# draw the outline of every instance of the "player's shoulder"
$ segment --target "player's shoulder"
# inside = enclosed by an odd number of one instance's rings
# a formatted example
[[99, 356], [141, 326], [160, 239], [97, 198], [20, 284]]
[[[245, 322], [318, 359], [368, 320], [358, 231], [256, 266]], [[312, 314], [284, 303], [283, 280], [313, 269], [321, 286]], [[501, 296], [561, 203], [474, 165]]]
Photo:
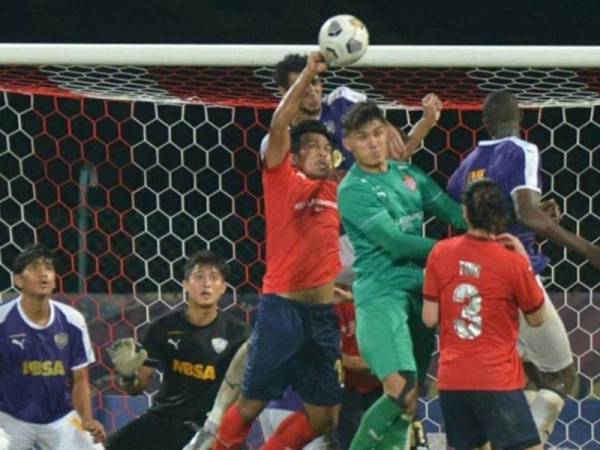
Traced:
[[20, 297], [15, 298], [15, 299], [5, 302], [0, 305], [0, 324], [4, 323], [8, 316], [17, 306], [18, 300], [19, 302]]
[[434, 257], [446, 254], [457, 254], [456, 248], [463, 244], [465, 240], [465, 234], [458, 236], [450, 237], [442, 239], [435, 243], [430, 254]]
[[219, 311], [219, 317], [225, 327], [234, 332], [239, 331], [244, 331], [248, 329], [248, 324], [244, 321], [237, 317], [229, 310]]
[[519, 156], [523, 154], [527, 155], [538, 154], [538, 147], [533, 143], [514, 136], [493, 140], [485, 140], [479, 142], [478, 148], [482, 147], [491, 146], [505, 153], [512, 153]]
[[362, 102], [367, 100], [367, 96], [363, 93], [350, 88], [345, 86], [340, 86], [335, 89], [324, 97], [324, 103], [327, 105], [332, 105], [340, 101], [346, 101], [351, 103], [355, 103]]
[[338, 189], [338, 194], [344, 192], [348, 192], [354, 190], [368, 189], [369, 183], [365, 175], [358, 167], [356, 163], [355, 163], [346, 174], [340, 183]]
[[419, 176], [425, 176], [426, 172], [418, 166], [409, 162], [405, 161], [397, 161], [391, 160], [387, 163], [390, 165], [391, 170], [393, 170], [415, 174]]
[[151, 321], [151, 326], [155, 328], [171, 328], [179, 326], [187, 322], [185, 315], [185, 308], [179, 308], [172, 311], [166, 313]]
[[86, 322], [85, 318], [82, 313], [75, 308], [71, 306], [61, 302], [51, 299], [50, 302], [51, 306], [56, 309], [55, 310], [57, 314], [61, 314], [66, 320], [69, 323], [78, 327], [78, 328], [82, 328], [86, 326]]

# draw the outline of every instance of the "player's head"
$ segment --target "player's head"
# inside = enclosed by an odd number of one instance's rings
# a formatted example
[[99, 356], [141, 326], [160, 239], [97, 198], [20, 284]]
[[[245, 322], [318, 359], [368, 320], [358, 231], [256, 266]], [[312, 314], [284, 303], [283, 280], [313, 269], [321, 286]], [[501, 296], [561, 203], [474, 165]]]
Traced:
[[388, 153], [387, 146], [387, 141], [386, 122], [382, 110], [372, 101], [358, 102], [350, 108], [344, 115], [342, 119], [342, 123], [344, 131], [344, 145], [353, 153], [354, 157], [360, 166], [364, 168], [373, 168], [378, 167], [386, 161]]
[[305, 120], [294, 126], [290, 131], [292, 160], [295, 166], [311, 179], [323, 179], [328, 177], [333, 165], [333, 138], [324, 125], [315, 120]]
[[493, 138], [500, 138], [519, 134], [519, 126], [521, 115], [517, 100], [513, 94], [507, 90], [499, 90], [488, 94], [485, 100], [483, 110], [483, 121], [488, 131]]
[[13, 263], [14, 281], [16, 286], [21, 292], [24, 295], [40, 298], [48, 298], [52, 293], [56, 287], [55, 259], [53, 254], [46, 246], [39, 244], [34, 244], [25, 248], [15, 259]]
[[481, 230], [491, 234], [499, 234], [506, 231], [509, 218], [507, 203], [502, 190], [496, 182], [487, 178], [483, 178], [469, 184], [462, 195], [462, 201], [466, 220], [471, 228]]
[[[283, 96], [296, 80], [305, 67], [307, 62], [307, 55], [288, 54], [280, 62], [275, 65], [273, 78], [279, 89]], [[317, 116], [321, 109], [322, 86], [321, 79], [315, 75], [311, 84], [307, 89], [300, 106], [300, 111], [304, 114], [311, 116]]]
[[187, 294], [188, 302], [197, 307], [202, 307], [211, 308], [216, 307], [217, 303], [226, 290], [226, 280], [229, 273], [229, 269], [225, 261], [220, 255], [208, 250], [202, 250], [193, 254], [185, 264], [183, 286]]

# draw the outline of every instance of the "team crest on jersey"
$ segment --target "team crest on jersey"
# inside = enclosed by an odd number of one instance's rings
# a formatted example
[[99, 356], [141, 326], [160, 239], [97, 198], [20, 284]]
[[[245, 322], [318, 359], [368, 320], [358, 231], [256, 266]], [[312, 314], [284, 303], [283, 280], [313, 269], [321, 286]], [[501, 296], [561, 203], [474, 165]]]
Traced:
[[62, 350], [63, 349], [67, 346], [69, 339], [68, 335], [65, 333], [59, 333], [54, 335], [54, 342], [57, 347]]
[[228, 345], [228, 340], [227, 340], [223, 338], [213, 338], [211, 341], [212, 346], [216, 353], [221, 353], [225, 350]]
[[405, 175], [403, 179], [403, 181], [405, 185], [408, 189], [412, 191], [416, 191], [417, 189], [417, 184], [414, 178], [409, 175]]

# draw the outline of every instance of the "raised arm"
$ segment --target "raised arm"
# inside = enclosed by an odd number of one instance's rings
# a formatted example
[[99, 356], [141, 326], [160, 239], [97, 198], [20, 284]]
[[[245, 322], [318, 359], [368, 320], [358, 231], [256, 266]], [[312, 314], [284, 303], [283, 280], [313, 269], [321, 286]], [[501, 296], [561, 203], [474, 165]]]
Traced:
[[440, 117], [442, 109], [442, 102], [436, 94], [430, 93], [425, 96], [422, 100], [423, 116], [412, 129], [406, 142], [406, 158], [411, 157], [420, 147], [422, 142], [430, 131], [437, 123]]
[[306, 93], [315, 76], [326, 70], [327, 67], [320, 52], [312, 52], [307, 57], [307, 62], [306, 66], [294, 83], [283, 97], [273, 115], [269, 131], [269, 138], [267, 147], [264, 156], [264, 160], [267, 168], [277, 167], [284, 159], [291, 146], [289, 127], [298, 114], [301, 103]]
[[558, 224], [553, 218], [544, 208], [540, 200], [541, 194], [536, 190], [532, 189], [522, 188], [514, 191], [512, 195], [515, 207], [515, 211], [518, 219], [521, 223], [530, 228], [543, 238], [549, 239], [555, 243], [578, 253], [586, 257], [593, 266], [600, 270], [600, 247], [589, 242], [583, 238], [575, 234], [568, 231]]

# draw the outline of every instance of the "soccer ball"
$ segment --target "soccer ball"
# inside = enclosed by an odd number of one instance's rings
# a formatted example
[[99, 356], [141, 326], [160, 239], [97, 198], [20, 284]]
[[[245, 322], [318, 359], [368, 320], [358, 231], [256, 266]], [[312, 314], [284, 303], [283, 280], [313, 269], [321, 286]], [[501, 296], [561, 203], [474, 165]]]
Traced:
[[334, 16], [328, 19], [322, 26], [319, 33], [319, 44], [321, 52], [324, 56], [326, 61], [329, 65], [341, 67], [351, 64], [361, 58], [366, 52], [369, 42], [369, 35], [366, 27], [363, 22], [351, 15], [344, 14]]

